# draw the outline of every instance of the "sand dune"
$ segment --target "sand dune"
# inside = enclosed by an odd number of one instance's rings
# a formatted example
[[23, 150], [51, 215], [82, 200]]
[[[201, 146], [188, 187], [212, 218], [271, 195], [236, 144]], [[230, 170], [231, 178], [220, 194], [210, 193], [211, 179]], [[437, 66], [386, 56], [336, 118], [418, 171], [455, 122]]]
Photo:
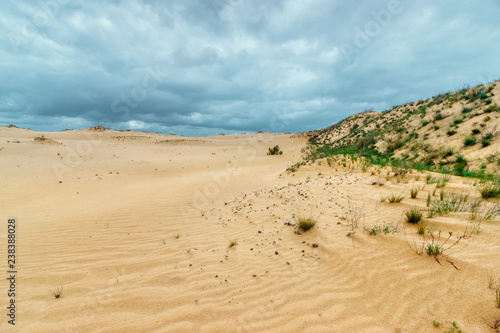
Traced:
[[[500, 277], [500, 223], [495, 219], [481, 221], [481, 232], [462, 240], [451, 250], [448, 258], [456, 268], [442, 257], [439, 264], [432, 256], [415, 254], [408, 244], [421, 244], [423, 238], [416, 233], [416, 226], [404, 222], [403, 211], [413, 205], [425, 210], [428, 193], [440, 196], [435, 184], [425, 184], [425, 174], [414, 172], [401, 179], [388, 170], [370, 166], [364, 172], [358, 162], [334, 160], [330, 167], [325, 161], [304, 166], [292, 174], [284, 171], [300, 159], [307, 140], [286, 134], [273, 135], [268, 133], [191, 138], [146, 133], [86, 130], [45, 133], [2, 127], [0, 131], [1, 187], [1, 217], [15, 217], [18, 222], [18, 319], [14, 329], [2, 319], [0, 331], [47, 332], [426, 332], [448, 329], [454, 320], [464, 332], [488, 332], [500, 316], [500, 310], [495, 307], [495, 291], [487, 287], [490, 276]], [[426, 219], [446, 236], [451, 231], [454, 237], [464, 232], [470, 213], [457, 212]], [[472, 181], [453, 176], [444, 189], [449, 193], [470, 193], [470, 201], [480, 196]], [[300, 233], [295, 225], [300, 214], [318, 220], [317, 227]], [[389, 203], [380, 199], [394, 193], [406, 196], [402, 203]], [[267, 149], [278, 144], [285, 154], [278, 156], [266, 156]], [[423, 187], [416, 199], [410, 199], [409, 191], [414, 186]], [[391, 231], [370, 236], [369, 230], [378, 226]], [[54, 144], [35, 143], [34, 138], [42, 135]], [[64, 288], [58, 300], [50, 294], [58, 287]], [[6, 231], [1, 235], [2, 249], [6, 248]], [[490, 199], [484, 207], [494, 208], [497, 203]], [[7, 290], [7, 282], [2, 278], [1, 290]], [[433, 320], [442, 323], [439, 330], [434, 327]]]

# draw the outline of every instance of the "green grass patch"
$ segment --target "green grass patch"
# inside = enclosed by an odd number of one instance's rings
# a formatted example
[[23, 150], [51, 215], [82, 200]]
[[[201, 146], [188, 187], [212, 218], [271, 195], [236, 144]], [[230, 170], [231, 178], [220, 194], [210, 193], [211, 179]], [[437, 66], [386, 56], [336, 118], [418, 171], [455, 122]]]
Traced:
[[409, 223], [415, 224], [419, 222], [422, 219], [423, 215], [423, 214], [418, 207], [412, 207], [404, 212], [404, 213], [406, 217], [406, 221]]
[[472, 146], [476, 144], [476, 137], [474, 136], [470, 136], [466, 138], [465, 138], [463, 142], [465, 147], [469, 146]]

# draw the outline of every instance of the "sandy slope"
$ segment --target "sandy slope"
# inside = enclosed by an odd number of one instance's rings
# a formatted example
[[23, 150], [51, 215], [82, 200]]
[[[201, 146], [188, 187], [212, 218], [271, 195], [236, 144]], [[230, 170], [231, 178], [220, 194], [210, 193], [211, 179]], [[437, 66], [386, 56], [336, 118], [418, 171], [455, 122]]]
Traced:
[[[490, 272], [500, 273], [500, 223], [496, 220], [482, 221], [480, 233], [460, 242], [450, 253], [457, 270], [442, 258], [440, 266], [432, 257], [416, 255], [406, 244], [422, 242], [414, 226], [405, 226], [402, 214], [405, 208], [414, 205], [424, 208], [428, 192], [432, 194], [435, 185], [426, 185], [416, 199], [409, 199], [409, 188], [425, 184], [425, 174], [412, 173], [398, 183], [392, 173], [386, 181], [386, 170], [372, 168], [363, 173], [359, 165], [338, 160], [330, 167], [326, 163], [304, 166], [295, 173], [286, 173], [284, 169], [299, 160], [305, 139], [265, 134], [187, 138], [144, 133], [84, 130], [42, 134], [54, 141], [33, 141], [40, 133], [14, 128], [0, 128], [1, 199], [0, 214], [3, 220], [14, 216], [18, 221], [18, 310], [17, 331], [30, 332], [414, 332], [444, 331], [453, 320], [466, 332], [487, 332], [500, 315], [494, 303], [495, 292], [487, 287]], [[440, 231], [461, 234], [467, 224], [468, 213], [453, 213], [429, 219]], [[295, 218], [297, 214], [310, 215], [318, 220], [317, 227], [301, 235], [296, 235]], [[472, 198], [479, 195], [471, 183], [454, 177], [444, 190], [469, 192]], [[396, 233], [373, 236], [366, 231], [376, 225], [390, 225]], [[380, 202], [380, 197], [402, 192], [407, 198], [401, 203]], [[266, 156], [267, 148], [278, 144], [285, 153], [281, 156]], [[50, 293], [58, 286], [64, 286], [62, 297], [56, 300]], [[0, 299], [4, 307], [7, 282], [2, 278]], [[2, 259], [6, 251], [6, 231], [0, 234]], [[13, 331], [3, 318], [0, 331]], [[358, 228], [352, 228], [355, 213], [359, 213]], [[433, 327], [433, 319], [443, 323], [440, 330]], [[237, 246], [227, 248], [231, 240], [237, 240]]]

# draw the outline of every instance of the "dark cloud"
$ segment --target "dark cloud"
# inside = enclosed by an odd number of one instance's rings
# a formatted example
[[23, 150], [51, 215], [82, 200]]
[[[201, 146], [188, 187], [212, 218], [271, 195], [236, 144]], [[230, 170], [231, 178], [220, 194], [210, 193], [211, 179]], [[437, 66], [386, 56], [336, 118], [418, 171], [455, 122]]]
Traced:
[[326, 127], [352, 114], [371, 108], [380, 111], [402, 103], [429, 97], [438, 93], [461, 88], [465, 84], [480, 84], [500, 78], [499, 53], [500, 32], [497, 21], [500, 4], [493, 0], [477, 2], [388, 0], [374, 1], [314, 0], [310, 1], [222, 0], [187, 0], [179, 1], [139, 0], [121, 1], [43, 0], [39, 2], [18, 1], [4, 4], [0, 10], [0, 71], [4, 80], [0, 88], [0, 125], [14, 124], [38, 130], [58, 130], [103, 124], [116, 129], [133, 129], [190, 135], [247, 132], [263, 130], [296, 132]]

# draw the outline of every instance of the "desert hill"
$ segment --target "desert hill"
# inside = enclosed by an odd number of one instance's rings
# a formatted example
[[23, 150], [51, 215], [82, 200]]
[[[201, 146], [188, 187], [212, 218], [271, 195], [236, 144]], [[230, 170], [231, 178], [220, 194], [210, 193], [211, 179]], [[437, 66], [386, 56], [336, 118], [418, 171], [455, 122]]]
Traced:
[[377, 156], [387, 161], [418, 168], [459, 174], [465, 172], [492, 174], [500, 171], [500, 140], [498, 136], [500, 129], [500, 86], [497, 82], [443, 94], [425, 100], [401, 105], [380, 113], [366, 112], [349, 117], [335, 125], [313, 133], [310, 141], [324, 147], [323, 151], [356, 153], [372, 156]]

